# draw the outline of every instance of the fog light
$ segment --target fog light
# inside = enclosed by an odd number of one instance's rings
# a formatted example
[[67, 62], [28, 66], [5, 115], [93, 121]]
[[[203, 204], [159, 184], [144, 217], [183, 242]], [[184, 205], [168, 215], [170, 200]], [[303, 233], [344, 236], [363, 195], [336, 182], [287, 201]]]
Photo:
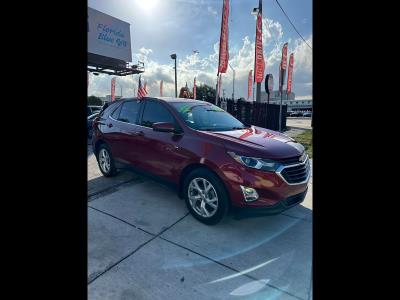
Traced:
[[248, 187], [247, 187], [240, 185], [241, 188], [244, 196], [245, 201], [248, 202], [254, 201], [258, 199], [259, 197], [259, 196], [256, 190], [252, 188]]

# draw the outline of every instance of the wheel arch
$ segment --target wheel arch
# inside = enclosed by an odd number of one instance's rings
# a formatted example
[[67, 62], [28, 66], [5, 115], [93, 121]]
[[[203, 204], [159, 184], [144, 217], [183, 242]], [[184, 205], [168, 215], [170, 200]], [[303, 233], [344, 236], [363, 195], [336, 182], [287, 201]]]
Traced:
[[229, 205], [231, 205], [230, 194], [228, 189], [226, 186], [224, 181], [219, 174], [215, 171], [209, 166], [205, 164], [197, 163], [192, 163], [184, 168], [180, 174], [178, 186], [178, 194], [179, 198], [184, 198], [183, 192], [184, 182], [185, 178], [189, 175], [189, 173], [196, 169], [202, 168], [207, 170], [214, 174], [221, 182], [224, 189], [229, 199]]

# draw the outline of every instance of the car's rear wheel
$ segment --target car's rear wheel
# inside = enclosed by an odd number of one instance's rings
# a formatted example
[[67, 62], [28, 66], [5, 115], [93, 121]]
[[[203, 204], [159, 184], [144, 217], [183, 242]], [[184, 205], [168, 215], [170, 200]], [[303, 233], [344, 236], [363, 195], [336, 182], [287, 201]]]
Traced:
[[100, 170], [105, 177], [109, 177], [114, 175], [117, 173], [117, 169], [115, 167], [114, 160], [112, 156], [111, 152], [109, 148], [106, 144], [101, 144], [97, 152], [97, 159]]
[[196, 219], [208, 225], [213, 225], [220, 222], [227, 212], [229, 204], [228, 195], [222, 182], [214, 173], [204, 168], [194, 169], [185, 179], [184, 184], [184, 191], [185, 201], [189, 211]]

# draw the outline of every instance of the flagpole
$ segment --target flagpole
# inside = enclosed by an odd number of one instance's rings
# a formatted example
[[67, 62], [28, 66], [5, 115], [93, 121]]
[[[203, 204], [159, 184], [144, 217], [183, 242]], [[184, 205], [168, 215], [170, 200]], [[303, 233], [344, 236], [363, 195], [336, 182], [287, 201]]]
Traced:
[[217, 79], [216, 92], [215, 101], [215, 105], [217, 105], [218, 101], [218, 96], [219, 82], [219, 71], [217, 74]]

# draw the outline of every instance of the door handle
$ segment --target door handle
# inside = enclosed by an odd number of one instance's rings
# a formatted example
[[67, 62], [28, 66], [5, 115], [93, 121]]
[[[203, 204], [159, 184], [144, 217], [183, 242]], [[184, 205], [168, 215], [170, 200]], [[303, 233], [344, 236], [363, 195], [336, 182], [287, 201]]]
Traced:
[[112, 125], [114, 124], [110, 123], [106, 125], [110, 128], [114, 126]]
[[173, 145], [175, 146], [167, 147], [166, 150], [171, 151], [175, 151], [181, 149], [179, 148], [181, 147], [177, 146]]
[[137, 132], [131, 132], [130, 135], [137, 136], [144, 136], [144, 135], [143, 131], [139, 131]]

